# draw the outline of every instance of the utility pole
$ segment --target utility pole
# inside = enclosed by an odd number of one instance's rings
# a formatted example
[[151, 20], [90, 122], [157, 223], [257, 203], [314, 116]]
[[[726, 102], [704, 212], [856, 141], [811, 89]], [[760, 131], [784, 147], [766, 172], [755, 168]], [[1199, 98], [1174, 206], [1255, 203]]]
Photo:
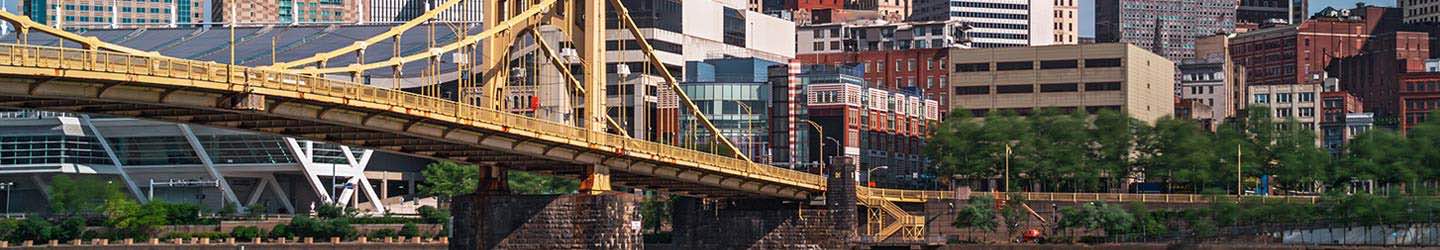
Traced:
[[1007, 143], [1005, 146], [1005, 158], [1004, 165], [1005, 163], [1004, 186], [1003, 191], [1007, 193], [1010, 191], [1008, 189], [1010, 185], [1010, 160], [1012, 152], [1011, 145]]
[[14, 182], [4, 182], [0, 184], [0, 188], [5, 190], [5, 206], [4, 210], [5, 214], [5, 218], [10, 216], [10, 212], [11, 190], [14, 186]]
[[1243, 196], [1242, 177], [1241, 169], [1242, 167], [1242, 156], [1243, 152], [1241, 150], [1241, 145], [1237, 143], [1237, 163], [1236, 167], [1237, 179], [1237, 197]]

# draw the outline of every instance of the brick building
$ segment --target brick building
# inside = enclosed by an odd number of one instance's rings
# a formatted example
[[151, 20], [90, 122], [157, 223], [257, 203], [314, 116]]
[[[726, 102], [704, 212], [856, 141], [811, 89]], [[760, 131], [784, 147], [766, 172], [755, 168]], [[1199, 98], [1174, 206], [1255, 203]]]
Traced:
[[[1245, 68], [1247, 85], [1267, 85], [1304, 83], [1311, 80], [1312, 76], [1323, 74], [1334, 59], [1353, 56], [1361, 53], [1370, 38], [1384, 31], [1383, 26], [1397, 24], [1399, 20], [1399, 11], [1392, 8], [1368, 6], [1349, 11], [1350, 16], [1342, 16], [1338, 10], [1328, 9], [1315, 17], [1294, 25], [1282, 25], [1239, 34], [1232, 40], [1231, 53], [1235, 56], [1234, 61]], [[1347, 75], [1336, 74], [1342, 78], [1347, 78]]]
[[1424, 72], [1424, 60], [1429, 56], [1430, 48], [1429, 35], [1421, 32], [1398, 31], [1381, 34], [1371, 38], [1364, 51], [1360, 54], [1342, 59], [1331, 68], [1337, 68], [1341, 77], [1340, 89], [1348, 91], [1356, 96], [1363, 102], [1366, 110], [1374, 113], [1380, 120], [1380, 126], [1395, 127], [1394, 119], [1404, 118], [1409, 115], [1403, 111], [1403, 102], [1399, 101], [1400, 95], [1411, 87], [1401, 83], [1400, 77], [1408, 72]]
[[1343, 147], [1355, 136], [1368, 130], [1373, 126], [1373, 113], [1365, 113], [1362, 104], [1359, 99], [1347, 92], [1330, 88], [1327, 82], [1327, 91], [1321, 93], [1322, 99], [1322, 112], [1320, 124], [1323, 146], [1334, 155], [1340, 155], [1343, 151]]
[[257, 24], [286, 24], [309, 23], [355, 23], [358, 19], [357, 1], [351, 0], [295, 0], [259, 1], [215, 0], [215, 4], [212, 4], [212, 21], [221, 23], [233, 20], [238, 23]]
[[181, 0], [158, 2], [160, 1], [130, 0], [117, 1], [107, 0], [71, 0], [67, 1], [47, 0], [20, 0], [18, 4], [20, 13], [40, 23], [54, 25], [58, 24], [67, 28], [114, 28], [169, 27], [203, 22], [206, 11], [204, 10], [205, 0]]
[[[825, 64], [829, 65], [852, 64], [861, 65], [867, 87], [891, 90], [903, 90], [946, 103], [947, 93], [945, 83], [949, 74], [947, 69], [949, 49], [963, 47], [964, 32], [958, 21], [918, 21], [914, 22], [876, 24], [867, 22], [808, 25], [797, 28], [797, 45], [799, 52], [795, 60], [804, 64]], [[948, 107], [941, 106], [942, 113], [948, 111]]]
[[1440, 108], [1440, 72], [1415, 72], [1403, 74], [1399, 78], [1400, 85], [1403, 86], [1399, 91], [1399, 106], [1402, 119], [1400, 119], [1400, 128], [1404, 131], [1427, 119], [1430, 112]]

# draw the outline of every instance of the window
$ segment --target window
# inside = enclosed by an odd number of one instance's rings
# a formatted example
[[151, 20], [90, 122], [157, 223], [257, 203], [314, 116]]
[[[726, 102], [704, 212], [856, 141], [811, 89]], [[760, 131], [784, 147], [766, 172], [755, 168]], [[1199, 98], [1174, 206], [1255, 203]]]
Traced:
[[1269, 103], [1269, 94], [1254, 94], [1253, 97], [1253, 102], [1256, 103]]
[[1021, 85], [1000, 85], [996, 87], [996, 92], [1000, 94], [1023, 93], [1034, 93], [1034, 85], [1026, 84]]
[[1289, 103], [1292, 101], [1290, 93], [1277, 93], [1276, 92], [1275, 97], [1277, 103]]
[[1310, 93], [1309, 92], [1305, 93], [1298, 93], [1298, 101], [1301, 102], [1314, 102], [1315, 97], [1314, 93]]
[[973, 72], [990, 71], [990, 65], [987, 63], [970, 63], [966, 64], [955, 64], [955, 72]]
[[1040, 66], [1041, 69], [1070, 69], [1078, 67], [1078, 61], [1074, 60], [1049, 60], [1045, 61], [1041, 61]]
[[1277, 108], [1276, 107], [1275, 112], [1276, 117], [1281, 118], [1288, 118], [1293, 116], [1293, 110], [1289, 108]]
[[724, 43], [736, 46], [746, 46], [746, 20], [743, 12], [739, 10], [726, 7], [723, 11], [724, 18], [723, 27], [724, 36], [723, 37]]
[[1085, 59], [1085, 68], [1098, 68], [1117, 67], [1121, 67], [1121, 59], [1117, 58], [1113, 58], [1109, 59]]
[[1121, 90], [1121, 82], [1096, 82], [1094, 83], [1085, 83], [1085, 91], [1117, 91]]
[[1308, 108], [1301, 108], [1299, 109], [1299, 113], [1300, 117], [1314, 117], [1315, 113], [1314, 112], [1314, 108], [1310, 108], [1306, 107]]
[[990, 86], [961, 86], [959, 87], [955, 87], [954, 91], [956, 95], [981, 95], [990, 94]]
[[1033, 62], [1029, 61], [1022, 61], [1020, 62], [1000, 62], [996, 64], [996, 70], [999, 71], [1028, 70], [1033, 69]]
[[825, 49], [825, 43], [823, 42], [814, 42], [813, 45], [813, 50], [820, 51], [826, 50]]
[[813, 38], [817, 39], [821, 39], [825, 38], [825, 32], [816, 30], [817, 31], [812, 31], [813, 35]]
[[1074, 92], [1078, 91], [1078, 85], [1074, 83], [1057, 83], [1053, 84], [1041, 84], [1040, 88], [1040, 92], [1044, 93], [1055, 92]]

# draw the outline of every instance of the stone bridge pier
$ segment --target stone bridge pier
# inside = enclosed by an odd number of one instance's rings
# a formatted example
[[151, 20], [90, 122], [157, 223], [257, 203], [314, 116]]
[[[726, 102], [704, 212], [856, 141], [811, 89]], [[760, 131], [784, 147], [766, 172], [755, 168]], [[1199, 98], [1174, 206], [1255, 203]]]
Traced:
[[[495, 168], [482, 172], [481, 190], [475, 194], [455, 198], [452, 207], [454, 219], [450, 249], [646, 249], [641, 235], [640, 196], [621, 192], [584, 192], [567, 195], [517, 195], [506, 191], [502, 172]], [[828, 167], [828, 191], [806, 200], [793, 200], [757, 197], [712, 199], [685, 197], [677, 198], [671, 209], [671, 243], [649, 247], [655, 249], [843, 249], [857, 247], [860, 211], [857, 207], [855, 169], [853, 163]]]

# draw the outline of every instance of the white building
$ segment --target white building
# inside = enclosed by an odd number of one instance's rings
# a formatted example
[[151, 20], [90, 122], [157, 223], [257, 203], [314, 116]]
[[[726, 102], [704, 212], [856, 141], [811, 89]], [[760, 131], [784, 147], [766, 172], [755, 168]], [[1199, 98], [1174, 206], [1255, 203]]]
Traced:
[[1409, 23], [1440, 23], [1440, 0], [1396, 0], [1397, 4], [1403, 11], [1403, 21]]
[[[364, 10], [359, 22], [363, 24], [378, 23], [403, 23], [423, 14], [446, 0], [366, 0], [361, 2], [357, 8]], [[464, 1], [440, 14], [439, 19], [446, 22], [472, 22], [477, 23], [483, 20], [483, 1]]]
[[968, 32], [974, 48], [983, 48], [1050, 45], [1055, 43], [1056, 8], [1054, 0], [992, 0], [988, 1], [966, 0], [917, 0], [916, 9], [911, 19], [915, 20], [958, 20], [974, 28]]

